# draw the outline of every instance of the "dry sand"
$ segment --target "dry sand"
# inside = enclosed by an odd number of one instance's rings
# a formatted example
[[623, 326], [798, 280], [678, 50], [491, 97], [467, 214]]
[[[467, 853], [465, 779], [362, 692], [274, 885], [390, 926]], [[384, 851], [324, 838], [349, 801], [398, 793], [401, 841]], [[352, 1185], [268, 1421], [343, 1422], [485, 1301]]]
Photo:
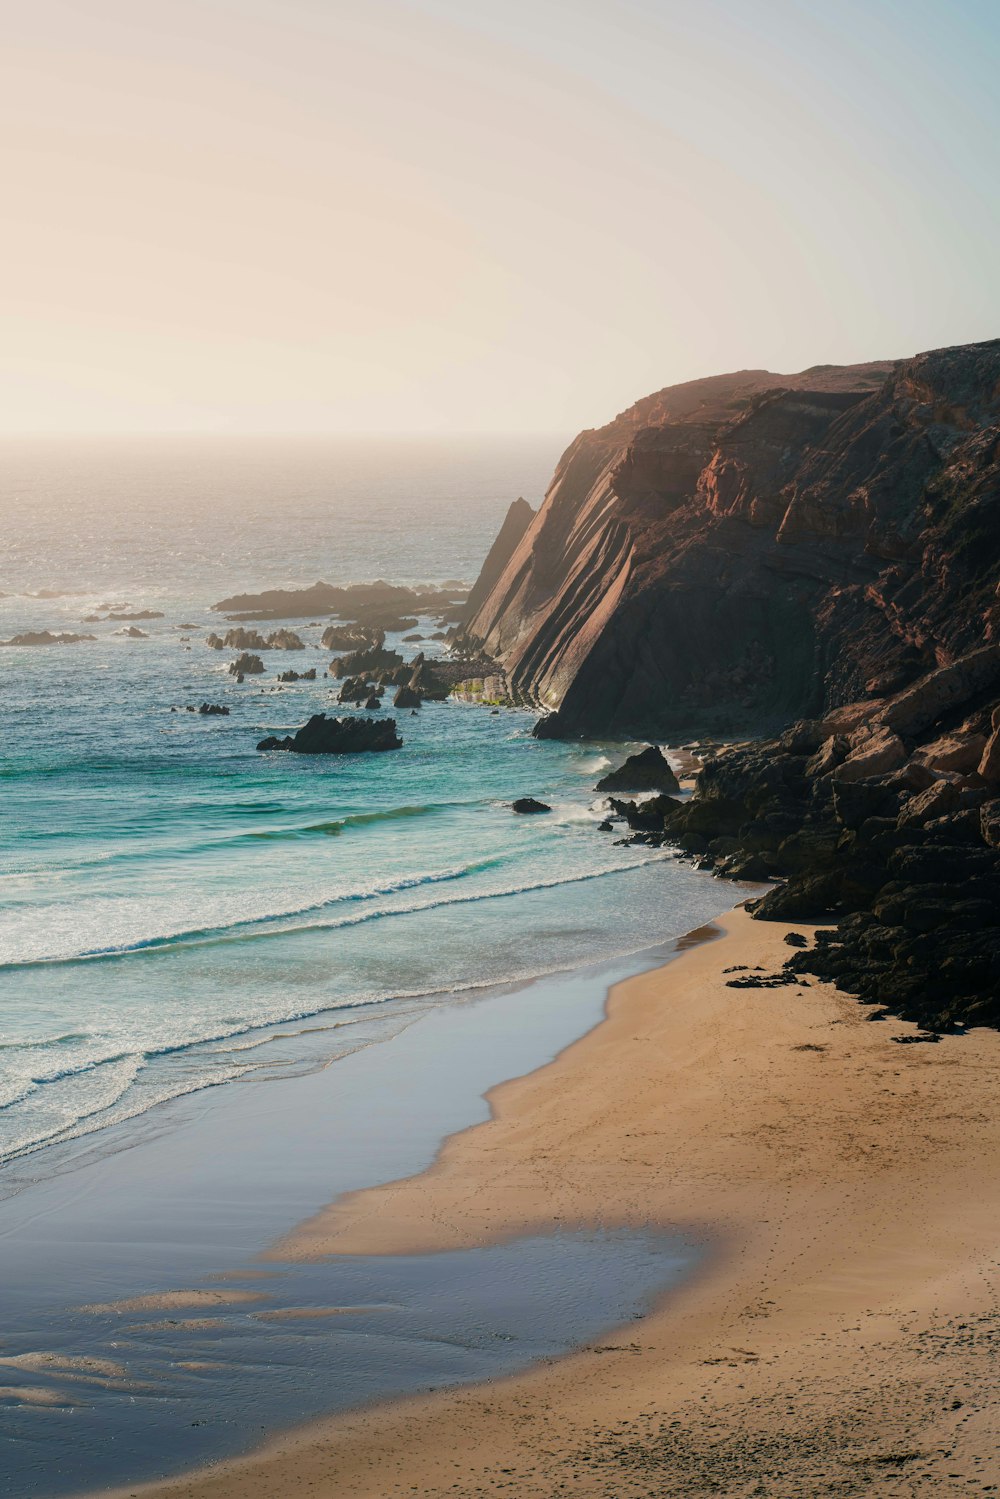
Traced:
[[387, 1404], [301, 1429], [251, 1456], [152, 1490], [175, 1499], [387, 1499], [392, 1496], [645, 1499], [687, 1496], [964, 1495], [1000, 1491], [1000, 1311], [1000, 1120], [997, 1108], [1000, 1034], [979, 1031], [932, 1045], [894, 1043], [915, 1030], [898, 1022], [867, 1023], [865, 1008], [827, 987], [727, 988], [725, 969], [738, 964], [775, 971], [788, 953], [784, 931], [736, 912], [721, 923], [727, 934], [613, 990], [606, 1021], [544, 1069], [493, 1090], [493, 1119], [447, 1140], [434, 1167], [418, 1177], [344, 1198], [275, 1249], [278, 1256], [423, 1251], [474, 1245], [553, 1225], [683, 1225], [708, 1235], [714, 1247], [700, 1273], [644, 1320], [596, 1346], [496, 1383]]

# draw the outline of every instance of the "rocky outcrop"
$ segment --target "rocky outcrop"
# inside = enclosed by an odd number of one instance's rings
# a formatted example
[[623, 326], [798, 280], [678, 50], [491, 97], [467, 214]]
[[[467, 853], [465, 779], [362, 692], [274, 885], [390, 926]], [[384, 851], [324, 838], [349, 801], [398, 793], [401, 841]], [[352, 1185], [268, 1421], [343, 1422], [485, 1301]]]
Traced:
[[[1000, 534], [1000, 341], [926, 353], [910, 360], [850, 367], [821, 366], [790, 377], [751, 370], [672, 387], [635, 405], [604, 428], [580, 435], [561, 460], [545, 500], [459, 639], [495, 660], [516, 699], [550, 714], [539, 732], [557, 736], [616, 735], [678, 740], [681, 736], [775, 731], [794, 719], [896, 691], [996, 639], [1000, 618], [996, 584]], [[910, 706], [886, 730], [906, 737]]]
[[647, 749], [628, 757], [622, 765], [602, 778], [597, 784], [595, 789], [600, 792], [626, 791], [639, 792], [648, 791], [669, 793], [679, 791], [680, 787], [674, 771], [658, 746], [651, 745]]
[[77, 634], [70, 632], [51, 632], [46, 630], [36, 632], [32, 631], [20, 633], [7, 640], [0, 640], [0, 646], [38, 646], [67, 645], [96, 640], [95, 636], [87, 634]]
[[[612, 804], [642, 838], [673, 841], [724, 876], [781, 881], [753, 909], [759, 919], [818, 919], [832, 923], [814, 947], [788, 960], [792, 973], [811, 972], [835, 981], [839, 987], [935, 1031], [977, 1024], [1000, 1025], [1000, 788], [982, 769], [1000, 728], [1000, 647], [990, 646], [961, 656], [946, 670], [926, 674], [904, 691], [793, 725], [777, 738], [726, 750], [704, 764], [693, 800]], [[866, 716], [843, 737], [835, 732], [852, 722], [860, 705]]]
[[351, 621], [366, 628], [413, 628], [416, 620], [407, 625], [402, 622], [419, 613], [431, 614], [443, 620], [461, 615], [468, 592], [467, 586], [453, 580], [438, 588], [430, 585], [414, 588], [379, 580], [341, 588], [321, 581], [301, 589], [269, 589], [256, 594], [240, 594], [219, 601], [211, 607], [234, 621], [304, 618], [335, 615], [343, 621]]
[[247, 675], [258, 675], [264, 672], [264, 664], [260, 657], [244, 651], [235, 661], [231, 662], [228, 668], [229, 673], [241, 680]]
[[537, 815], [551, 812], [552, 808], [548, 805], [532, 797], [516, 798], [511, 805], [511, 810], [520, 815]]
[[315, 681], [317, 676], [316, 668], [311, 668], [300, 673], [294, 670], [287, 670], [278, 674], [278, 681], [281, 683], [292, 683], [298, 681]]
[[278, 650], [300, 650], [305, 649], [304, 643], [296, 633], [288, 629], [275, 630], [266, 636], [255, 630], [238, 627], [228, 631], [222, 640], [217, 634], [210, 634], [205, 642], [214, 649], [230, 648], [245, 651]]
[[[404, 684], [407, 690], [422, 699], [442, 701], [448, 697], [450, 690], [447, 668], [443, 669], [440, 663], [428, 661], [421, 651], [410, 664], [410, 672]], [[420, 704], [407, 704], [407, 706], [417, 706]]]
[[338, 693], [338, 701], [342, 703], [352, 703], [359, 704], [369, 697], [374, 690], [374, 686], [363, 675], [358, 677], [349, 677], [342, 684]]
[[335, 678], [350, 677], [367, 672], [391, 672], [404, 665], [403, 658], [399, 653], [387, 649], [380, 643], [364, 647], [334, 659], [328, 669], [328, 674]]
[[321, 645], [326, 649], [346, 653], [378, 647], [384, 645], [384, 632], [380, 630], [362, 628], [355, 626], [333, 625], [325, 629], [321, 638]]
[[365, 718], [328, 718], [321, 713], [312, 716], [295, 734], [281, 738], [270, 736], [259, 742], [256, 748], [261, 751], [286, 751], [302, 754], [342, 754], [368, 752], [384, 752], [402, 747], [402, 739], [397, 735], [395, 719], [376, 720]]

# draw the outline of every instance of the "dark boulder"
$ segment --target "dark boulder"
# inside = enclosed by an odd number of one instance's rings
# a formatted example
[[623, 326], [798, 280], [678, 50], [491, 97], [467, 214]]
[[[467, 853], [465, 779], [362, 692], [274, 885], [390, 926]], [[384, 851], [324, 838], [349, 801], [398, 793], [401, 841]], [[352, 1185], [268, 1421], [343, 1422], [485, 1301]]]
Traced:
[[398, 689], [393, 700], [394, 707], [402, 709], [416, 709], [421, 707], [422, 699], [419, 693], [408, 684]]
[[644, 791], [677, 792], [680, 788], [677, 777], [659, 747], [652, 745], [644, 750], [627, 758], [623, 765], [610, 772], [597, 783], [596, 790], [603, 792], [626, 791], [640, 792]]
[[338, 754], [368, 752], [381, 752], [400, 748], [403, 740], [397, 735], [395, 719], [380, 720], [351, 718], [328, 718], [322, 713], [312, 716], [295, 734], [281, 738], [271, 736], [259, 742], [257, 748], [262, 751], [287, 751], [303, 754]]
[[335, 659], [328, 670], [329, 675], [337, 678], [355, 676], [361, 673], [370, 673], [386, 670], [393, 670], [403, 665], [403, 658], [398, 652], [388, 650], [380, 644], [362, 648]]
[[511, 807], [516, 814], [533, 815], [551, 812], [550, 806], [531, 797], [519, 798], [512, 802]]
[[631, 829], [642, 831], [663, 832], [673, 813], [684, 804], [665, 794], [649, 798], [643, 802], [621, 801], [613, 797], [610, 800], [611, 808], [616, 815], [623, 818]]
[[362, 676], [348, 678], [341, 687], [338, 694], [338, 700], [343, 703], [362, 702], [372, 693], [372, 684]]

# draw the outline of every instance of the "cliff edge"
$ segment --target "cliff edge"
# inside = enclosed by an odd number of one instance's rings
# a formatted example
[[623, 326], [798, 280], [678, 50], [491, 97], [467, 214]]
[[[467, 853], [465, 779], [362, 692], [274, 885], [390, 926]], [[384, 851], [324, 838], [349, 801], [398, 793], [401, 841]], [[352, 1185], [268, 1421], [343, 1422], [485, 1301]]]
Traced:
[[499, 662], [514, 697], [546, 714], [539, 732], [559, 736], [614, 735], [660, 738], [775, 731], [792, 720], [893, 691], [995, 638], [1000, 612], [996, 592], [1000, 536], [1000, 339], [876, 364], [816, 367], [792, 376], [753, 369], [673, 386], [641, 401], [603, 428], [582, 433], [562, 457], [544, 501], [509, 551], [510, 526], [464, 626], [465, 642]]

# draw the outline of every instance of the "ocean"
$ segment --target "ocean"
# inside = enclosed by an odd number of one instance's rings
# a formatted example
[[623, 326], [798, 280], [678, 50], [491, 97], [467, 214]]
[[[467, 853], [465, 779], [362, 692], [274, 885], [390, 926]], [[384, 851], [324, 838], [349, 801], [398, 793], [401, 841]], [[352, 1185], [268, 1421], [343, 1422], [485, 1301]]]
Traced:
[[[204, 637], [223, 623], [211, 603], [240, 590], [386, 579], [407, 584], [474, 578], [511, 500], [521, 494], [537, 505], [563, 445], [561, 439], [202, 439], [7, 441], [0, 448], [4, 523], [0, 559], [0, 638], [40, 629], [93, 633], [98, 639], [71, 646], [0, 648], [3, 730], [0, 771], [0, 1163], [31, 1157], [36, 1175], [46, 1146], [94, 1134], [181, 1095], [220, 1084], [316, 1066], [394, 1032], [355, 1024], [377, 1004], [404, 1026], [416, 1007], [635, 951], [702, 921], [727, 904], [710, 878], [651, 848], [620, 846], [596, 829], [603, 812], [594, 781], [625, 746], [533, 741], [530, 714], [444, 702], [398, 718], [405, 747], [393, 754], [319, 758], [257, 753], [256, 743], [332, 706], [321, 622], [289, 621], [308, 644], [305, 652], [268, 652], [265, 676], [238, 684]], [[146, 638], [128, 638], [121, 622], [80, 623], [103, 607], [163, 615], [138, 622]], [[515, 817], [507, 804], [518, 795], [536, 795], [554, 807], [549, 817]], [[277, 672], [313, 666], [318, 680], [279, 686]], [[229, 717], [207, 718], [183, 710], [206, 700], [229, 706]], [[23, 1182], [23, 1176], [0, 1171], [0, 1195]]]

